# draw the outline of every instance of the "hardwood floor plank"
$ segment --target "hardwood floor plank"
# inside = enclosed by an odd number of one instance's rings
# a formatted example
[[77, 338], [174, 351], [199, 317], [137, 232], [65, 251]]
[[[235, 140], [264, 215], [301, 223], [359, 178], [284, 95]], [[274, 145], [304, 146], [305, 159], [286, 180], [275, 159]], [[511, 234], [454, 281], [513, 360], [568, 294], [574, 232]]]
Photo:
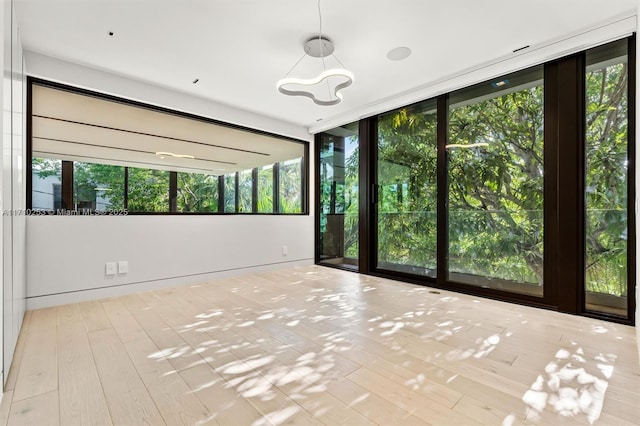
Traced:
[[59, 412], [58, 395], [57, 390], [21, 400], [13, 402], [10, 409], [8, 424], [14, 426], [21, 426], [45, 425], [54, 426], [60, 424]]
[[94, 359], [112, 419], [115, 424], [161, 424], [165, 423], [156, 406], [139, 376], [115, 330], [111, 329], [107, 329], [88, 333]]
[[123, 344], [124, 345], [136, 369], [162, 416], [167, 424], [195, 424], [206, 421], [210, 416], [208, 411], [193, 394], [182, 378], [153, 343], [150, 339], [138, 339]]
[[11, 405], [12, 404], [13, 390], [6, 390], [2, 396], [2, 400], [0, 404], [0, 425], [5, 426], [8, 422]]
[[[49, 326], [49, 323], [43, 324], [43, 329], [38, 329], [36, 324], [25, 337], [25, 345], [18, 372], [13, 397], [14, 402], [54, 391], [58, 389], [57, 344], [57, 336], [55, 322], [52, 330]], [[51, 311], [55, 315], [55, 310]]]
[[360, 386], [348, 379], [344, 379], [330, 383], [327, 390], [331, 394], [362, 415], [379, 424], [390, 425], [425, 425], [429, 423], [411, 414], [412, 409], [401, 408], [395, 404], [390, 402], [368, 389]]
[[367, 368], [363, 367], [350, 374], [347, 378], [357, 384], [365, 388], [370, 389], [377, 394], [400, 407], [411, 411], [413, 415], [429, 423], [440, 424], [447, 422], [455, 424], [479, 424], [474, 419], [454, 412], [452, 408], [457, 402], [452, 403], [441, 398], [434, 400], [429, 392], [416, 393], [411, 387], [400, 385], [393, 381], [386, 378]]
[[58, 357], [59, 379], [60, 417], [62, 424], [68, 425], [73, 424], [84, 424], [107, 425], [112, 423], [104, 394], [93, 357], [85, 326], [82, 322], [77, 323], [71, 322], [58, 327]]
[[49, 308], [40, 309], [32, 311], [31, 319], [29, 328], [28, 332], [30, 332], [32, 329], [40, 333], [42, 330], [55, 328], [57, 325], [57, 307], [51, 307]]
[[58, 326], [65, 324], [72, 323], [79, 323], [83, 321], [83, 318], [78, 304], [67, 304], [67, 305], [56, 306], [56, 318]]
[[148, 337], [144, 330], [135, 320], [130, 313], [124, 306], [119, 299], [102, 302], [103, 308], [113, 327], [122, 342], [129, 342], [138, 339], [143, 339]]
[[87, 332], [91, 332], [113, 327], [102, 305], [99, 301], [89, 301], [87, 302], [83, 302], [78, 305], [86, 328]]
[[246, 399], [240, 395], [230, 386], [228, 386], [226, 380], [221, 376], [212, 368], [204, 363], [181, 371], [179, 373], [191, 389], [193, 393], [208, 410], [210, 414], [210, 419], [222, 425], [239, 424], [251, 425], [263, 418], [262, 414]]

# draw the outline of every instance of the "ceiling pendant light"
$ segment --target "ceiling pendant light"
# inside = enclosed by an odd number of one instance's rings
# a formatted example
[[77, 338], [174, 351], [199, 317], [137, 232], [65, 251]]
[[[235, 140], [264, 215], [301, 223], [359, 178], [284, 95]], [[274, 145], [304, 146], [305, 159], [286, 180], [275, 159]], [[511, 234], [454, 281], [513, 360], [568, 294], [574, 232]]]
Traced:
[[[334, 45], [330, 40], [322, 35], [322, 17], [320, 7], [320, 0], [318, 0], [318, 9], [320, 25], [319, 34], [309, 39], [303, 44], [304, 54], [281, 80], [277, 81], [277, 88], [280, 93], [291, 96], [298, 96], [309, 97], [316, 105], [329, 106], [339, 104], [343, 99], [340, 91], [353, 83], [354, 77], [352, 73], [346, 69], [333, 53]], [[290, 77], [290, 75], [307, 56], [313, 58], [320, 58], [322, 63], [320, 73], [310, 77]], [[331, 58], [340, 67], [334, 67], [327, 69], [327, 58]]]

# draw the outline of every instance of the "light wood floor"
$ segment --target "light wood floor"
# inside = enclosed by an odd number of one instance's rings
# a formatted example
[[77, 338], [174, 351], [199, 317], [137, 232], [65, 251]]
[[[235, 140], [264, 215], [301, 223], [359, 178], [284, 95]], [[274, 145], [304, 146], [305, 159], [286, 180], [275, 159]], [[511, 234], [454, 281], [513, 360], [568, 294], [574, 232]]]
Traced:
[[321, 424], [397, 424], [518, 425], [522, 424], [575, 425], [640, 425], [640, 376], [634, 328], [467, 296], [315, 266], [310, 266], [27, 312], [0, 412], [3, 424], [122, 424], [214, 424], [237, 425]]

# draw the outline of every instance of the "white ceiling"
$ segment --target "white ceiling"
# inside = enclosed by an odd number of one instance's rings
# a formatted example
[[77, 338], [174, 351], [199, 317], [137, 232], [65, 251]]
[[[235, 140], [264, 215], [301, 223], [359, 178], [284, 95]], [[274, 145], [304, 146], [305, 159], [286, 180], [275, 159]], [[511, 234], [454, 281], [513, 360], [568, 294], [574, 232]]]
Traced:
[[[523, 46], [534, 45], [585, 29], [619, 16], [634, 14], [638, 6], [636, 0], [321, 0], [323, 34], [335, 42], [335, 56], [356, 76], [354, 84], [343, 91], [344, 103], [330, 107], [316, 106], [308, 98], [284, 96], [276, 91], [276, 84], [303, 55], [303, 41], [319, 33], [318, 0], [14, 0], [24, 49], [141, 80], [299, 125], [312, 126], [320, 120], [353, 113], [375, 102], [442, 79], [466, 69], [502, 57]], [[390, 61], [386, 56], [390, 50], [400, 46], [409, 47], [413, 54], [403, 61]], [[299, 70], [316, 65], [320, 71], [319, 59], [305, 58]]]

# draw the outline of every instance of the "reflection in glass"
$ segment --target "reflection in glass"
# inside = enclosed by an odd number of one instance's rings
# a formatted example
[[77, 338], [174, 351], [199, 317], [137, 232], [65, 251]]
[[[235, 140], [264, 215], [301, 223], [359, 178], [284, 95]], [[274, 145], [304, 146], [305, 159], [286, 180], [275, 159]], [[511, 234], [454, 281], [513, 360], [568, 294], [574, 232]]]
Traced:
[[99, 164], [80, 162], [74, 162], [74, 172], [73, 176], [74, 192], [74, 202], [75, 210], [92, 211], [103, 211], [124, 209], [124, 186], [125, 168], [121, 166]]
[[177, 172], [177, 212], [196, 212], [200, 213], [207, 212], [218, 212], [218, 176], [198, 173], [191, 173]]
[[169, 212], [169, 172], [161, 170], [136, 168], [128, 167], [128, 210], [132, 212]]
[[448, 170], [448, 267], [450, 280], [479, 286], [532, 295], [543, 296], [543, 132], [544, 128], [543, 101], [543, 68], [540, 66], [507, 76], [496, 81], [480, 84], [451, 94], [449, 116], [449, 144], [447, 148]]
[[586, 98], [586, 298], [587, 309], [627, 316], [627, 303], [628, 185], [628, 80], [627, 41], [624, 40], [587, 51]]
[[258, 171], [258, 192], [257, 209], [259, 213], [273, 213], [274, 209], [273, 204], [273, 164], [272, 164], [261, 167]]
[[302, 212], [302, 158], [301, 157], [279, 163], [279, 200], [281, 213], [298, 213]]
[[34, 157], [32, 159], [32, 209], [37, 210], [56, 211], [63, 208], [61, 194], [61, 179], [62, 161], [57, 159]]
[[436, 104], [435, 100], [421, 103], [415, 106], [394, 111], [379, 117], [378, 126], [378, 268], [436, 277], [437, 214], [437, 174], [436, 170], [437, 152], [437, 129]]
[[359, 231], [358, 205], [359, 161], [359, 149], [358, 122], [329, 131], [320, 135], [320, 156], [319, 160], [320, 174], [320, 205], [318, 210], [320, 217], [320, 262], [354, 268], [358, 266], [359, 249], [358, 245]]

